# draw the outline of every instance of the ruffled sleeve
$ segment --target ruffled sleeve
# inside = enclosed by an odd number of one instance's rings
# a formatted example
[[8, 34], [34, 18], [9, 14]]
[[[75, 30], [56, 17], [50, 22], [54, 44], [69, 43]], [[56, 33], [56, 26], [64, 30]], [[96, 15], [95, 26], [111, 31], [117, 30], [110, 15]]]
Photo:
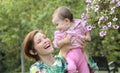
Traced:
[[59, 31], [55, 31], [54, 36], [54, 38], [53, 43], [55, 48], [59, 48], [58, 43], [58, 41], [62, 39], [64, 37], [62, 36], [63, 34], [62, 35]]

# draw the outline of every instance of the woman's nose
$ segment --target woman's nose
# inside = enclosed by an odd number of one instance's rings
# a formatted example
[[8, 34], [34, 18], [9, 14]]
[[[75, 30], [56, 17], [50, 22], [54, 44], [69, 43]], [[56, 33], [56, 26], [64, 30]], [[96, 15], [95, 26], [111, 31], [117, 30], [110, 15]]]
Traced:
[[44, 43], [47, 43], [47, 41], [48, 40], [44, 39]]

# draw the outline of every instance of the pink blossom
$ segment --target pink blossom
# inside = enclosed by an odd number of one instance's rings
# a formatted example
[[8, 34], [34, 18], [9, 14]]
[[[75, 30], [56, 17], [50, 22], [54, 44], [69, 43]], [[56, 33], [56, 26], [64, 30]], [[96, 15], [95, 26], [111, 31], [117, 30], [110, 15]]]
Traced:
[[112, 23], [110, 22], [108, 22], [107, 25], [109, 27], [111, 27]]
[[113, 0], [109, 3], [115, 3], [115, 0]]
[[91, 0], [86, 0], [87, 3], [91, 3]]
[[100, 37], [104, 37], [106, 35], [106, 31], [102, 31], [99, 33]]
[[95, 11], [96, 13], [99, 9], [99, 5], [96, 5], [95, 7]]
[[86, 8], [86, 12], [89, 13], [90, 13], [90, 9], [88, 8]]
[[117, 25], [113, 25], [113, 26], [114, 29], [118, 29], [120, 27]]
[[120, 5], [120, 1], [117, 2], [117, 7], [119, 7]]
[[82, 13], [81, 16], [81, 18], [84, 18], [85, 17], [85, 13]]
[[88, 3], [86, 9], [87, 13], [91, 13], [90, 12], [91, 5], [89, 4]]
[[102, 16], [99, 18], [99, 22], [100, 21], [104, 20], [104, 16]]
[[81, 19], [86, 20], [87, 18], [85, 14], [86, 13], [82, 13], [81, 15]]
[[116, 0], [116, 2], [119, 2], [119, 0]]
[[111, 20], [116, 21], [119, 19], [115, 17]]
[[110, 14], [112, 14], [116, 11], [112, 10], [111, 9]]
[[116, 11], [112, 10], [111, 9], [110, 14], [112, 14]]
[[106, 25], [102, 27], [104, 28], [102, 29], [105, 29], [106, 31], [107, 27]]
[[104, 20], [107, 21], [108, 20], [108, 16], [104, 17]]
[[100, 22], [102, 21], [98, 21], [98, 24], [102, 23]]
[[111, 10], [115, 10], [116, 7], [115, 6], [111, 8]]
[[115, 7], [112, 7], [110, 13], [111, 14], [113, 14], [115, 11]]
[[88, 25], [87, 28], [88, 31], [92, 30], [92, 26], [90, 25]]

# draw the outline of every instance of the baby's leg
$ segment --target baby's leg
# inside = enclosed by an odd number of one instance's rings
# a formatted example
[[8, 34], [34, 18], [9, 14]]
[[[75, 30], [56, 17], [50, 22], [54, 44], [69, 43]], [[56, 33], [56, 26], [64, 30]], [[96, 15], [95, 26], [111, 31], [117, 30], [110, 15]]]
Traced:
[[67, 63], [68, 63], [67, 68], [68, 73], [75, 73], [77, 69], [74, 61], [72, 61], [74, 60], [69, 57], [66, 57]]
[[71, 49], [73, 50], [69, 51], [66, 57], [66, 59], [68, 63], [68, 73], [75, 73], [77, 69], [78, 71], [78, 73], [90, 73], [89, 70], [87, 62], [83, 53], [81, 49], [79, 48], [75, 48], [77, 49]]
[[86, 58], [85, 57], [82, 51], [79, 53], [79, 59], [78, 57], [79, 61], [77, 65], [77, 68], [79, 72], [80, 73], [90, 73], [89, 69]]

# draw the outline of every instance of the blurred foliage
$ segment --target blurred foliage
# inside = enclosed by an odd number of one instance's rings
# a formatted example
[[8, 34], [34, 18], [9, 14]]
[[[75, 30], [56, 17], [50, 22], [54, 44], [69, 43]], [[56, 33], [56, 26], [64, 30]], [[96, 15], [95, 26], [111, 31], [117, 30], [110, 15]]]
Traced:
[[[102, 55], [107, 56], [108, 60], [117, 60], [118, 57], [120, 57], [119, 55], [120, 53], [120, 21], [119, 22], [120, 18], [120, 13], [119, 15], [120, 10], [120, 6], [117, 5], [119, 1], [120, 2], [119, 0], [91, 0], [91, 2], [88, 2], [87, 5], [88, 9], [87, 7], [88, 12], [87, 10], [88, 20], [88, 24], [93, 26], [96, 28], [91, 31], [92, 41], [90, 42], [88, 47], [90, 47], [92, 52], [90, 52], [94, 55]], [[106, 33], [104, 34], [106, 35], [100, 35], [101, 33], [101, 31]], [[115, 29], [114, 26], [115, 24], [119, 29]], [[111, 23], [110, 25], [109, 27], [109, 23]], [[90, 46], [91, 45], [93, 46]]]

